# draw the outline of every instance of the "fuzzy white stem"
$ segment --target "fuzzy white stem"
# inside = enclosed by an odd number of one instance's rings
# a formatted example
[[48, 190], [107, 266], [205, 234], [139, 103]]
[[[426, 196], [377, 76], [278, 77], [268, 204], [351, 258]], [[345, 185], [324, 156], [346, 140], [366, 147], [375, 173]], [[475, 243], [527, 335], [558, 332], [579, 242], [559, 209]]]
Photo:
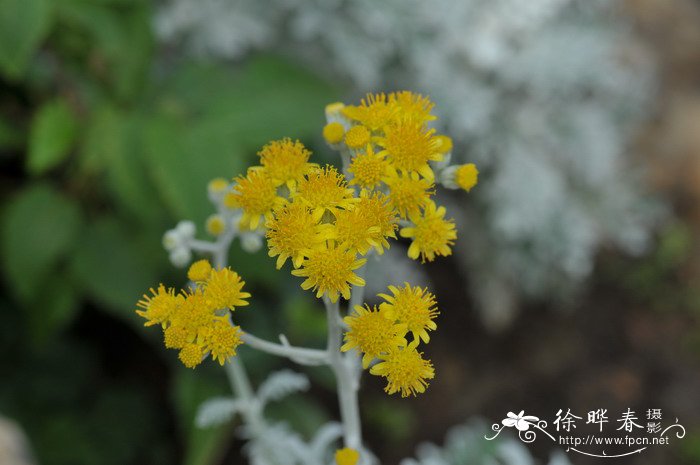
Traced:
[[327, 311], [328, 329], [328, 343], [327, 350], [331, 367], [336, 377], [338, 396], [345, 446], [359, 451], [362, 445], [361, 426], [357, 393], [359, 384], [356, 379], [356, 375], [352, 365], [349, 361], [340, 351], [342, 329], [338, 302], [333, 303], [324, 296], [324, 302]]
[[275, 355], [288, 358], [300, 364], [307, 365], [320, 365], [329, 363], [329, 356], [327, 351], [315, 349], [296, 347], [286, 344], [279, 344], [270, 342], [259, 338], [249, 333], [244, 332], [242, 336], [243, 341], [250, 346], [261, 351]]

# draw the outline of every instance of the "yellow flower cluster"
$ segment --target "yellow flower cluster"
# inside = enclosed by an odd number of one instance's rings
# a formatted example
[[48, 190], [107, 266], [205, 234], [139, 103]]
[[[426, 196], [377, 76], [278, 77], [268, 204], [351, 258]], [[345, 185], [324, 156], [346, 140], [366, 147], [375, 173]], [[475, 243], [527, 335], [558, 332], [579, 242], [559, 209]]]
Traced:
[[330, 121], [324, 129], [323, 134], [329, 144], [347, 155], [349, 160], [347, 170], [350, 176], [349, 183], [369, 192], [381, 192], [387, 195], [388, 201], [405, 226], [400, 230], [400, 236], [412, 239], [408, 254], [412, 259], [420, 258], [422, 262], [433, 261], [435, 257], [449, 255], [457, 235], [453, 219], [445, 219], [445, 209], [436, 205], [433, 199], [436, 183], [441, 182], [449, 188], [461, 188], [468, 191], [476, 185], [478, 172], [473, 164], [447, 167], [452, 146], [451, 138], [437, 133], [427, 125], [437, 117], [431, 113], [434, 105], [427, 97], [407, 91], [389, 93], [369, 94], [357, 105], [331, 104], [325, 110]]
[[[348, 328], [341, 351], [355, 349], [363, 354], [362, 365], [366, 370], [375, 358], [380, 361], [370, 368], [370, 374], [385, 377], [387, 381], [386, 392], [390, 394], [400, 392], [402, 397], [424, 392], [428, 385], [426, 380], [434, 378], [434, 369], [430, 360], [425, 360], [417, 349], [420, 342], [429, 343], [428, 331], [435, 330], [437, 326], [434, 320], [438, 314], [435, 297], [424, 288], [414, 287], [405, 282], [404, 287], [389, 286], [390, 294], [378, 294], [385, 301], [377, 307], [355, 306], [353, 314], [343, 319]], [[410, 333], [411, 340], [406, 339]]]
[[188, 278], [194, 283], [193, 287], [176, 294], [173, 288], [166, 289], [161, 283], [157, 290], [153, 289], [138, 302], [136, 313], [146, 319], [145, 326], [162, 325], [165, 347], [179, 350], [179, 358], [183, 364], [189, 368], [193, 368], [199, 364], [207, 354], [222, 365], [232, 356], [236, 355], [236, 348], [242, 343], [240, 327], [232, 325], [228, 318], [228, 310], [233, 311], [236, 307], [248, 305], [249, 293], [242, 291], [244, 284], [239, 275], [228, 268], [214, 270], [207, 260], [200, 260], [191, 265], [188, 272]]

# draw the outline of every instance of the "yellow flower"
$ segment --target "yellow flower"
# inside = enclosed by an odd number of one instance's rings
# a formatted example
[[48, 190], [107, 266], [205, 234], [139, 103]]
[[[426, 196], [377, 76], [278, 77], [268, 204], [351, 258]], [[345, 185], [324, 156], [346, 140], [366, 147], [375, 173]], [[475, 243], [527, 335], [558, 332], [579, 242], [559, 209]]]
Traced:
[[414, 223], [414, 227], [407, 227], [400, 230], [400, 236], [413, 239], [408, 251], [408, 256], [413, 259], [417, 259], [420, 254], [422, 263], [426, 261], [434, 261], [435, 255], [442, 256], [446, 256], [451, 255], [451, 251], [450, 246], [454, 244], [457, 234], [453, 220], [445, 220], [444, 216], [446, 212], [444, 207], [437, 208], [434, 202], [430, 202], [421, 215], [413, 212], [410, 216], [410, 220]]
[[356, 125], [349, 129], [345, 135], [345, 142], [348, 147], [352, 149], [359, 149], [366, 146], [370, 141], [370, 131], [364, 126], [360, 125]]
[[384, 128], [388, 123], [392, 121], [397, 111], [396, 107], [389, 104], [387, 97], [383, 92], [378, 94], [367, 94], [359, 106], [345, 106], [341, 111], [343, 115], [365, 126], [372, 131], [377, 131]]
[[353, 176], [349, 182], [350, 185], [357, 185], [362, 188], [373, 189], [382, 182], [388, 171], [389, 164], [383, 153], [375, 153], [371, 145], [368, 144], [364, 153], [359, 153], [353, 157], [349, 165], [348, 170]]
[[436, 149], [439, 153], [444, 154], [450, 153], [453, 147], [453, 143], [451, 138], [445, 135], [435, 135], [434, 138], [436, 145]]
[[389, 248], [388, 237], [396, 238], [397, 218], [395, 212], [388, 202], [386, 197], [380, 192], [370, 194], [363, 190], [354, 208], [348, 211], [339, 211], [336, 216], [336, 221], [332, 229], [333, 237], [352, 250], [364, 255], [373, 247], [381, 256], [385, 248]]
[[242, 343], [240, 327], [231, 325], [228, 321], [222, 320], [216, 320], [213, 324], [204, 328], [200, 335], [204, 351], [210, 353], [211, 357], [222, 365], [231, 357], [236, 355], [236, 348]]
[[326, 211], [335, 214], [339, 208], [351, 208], [355, 200], [353, 197], [354, 193], [353, 189], [348, 188], [343, 175], [338, 173], [337, 169], [327, 164], [324, 168], [315, 169], [305, 176], [303, 180], [299, 182], [295, 197], [297, 197], [312, 209], [313, 216], [315, 221], [320, 221]]
[[290, 189], [315, 165], [308, 163], [311, 153], [300, 141], [292, 141], [289, 137], [266, 144], [258, 153], [263, 167], [275, 186], [286, 184]]
[[137, 306], [143, 310], [136, 310], [136, 314], [148, 320], [143, 326], [149, 326], [159, 324], [165, 326], [173, 314], [183, 302], [182, 296], [176, 295], [173, 288], [166, 289], [163, 284], [160, 284], [157, 290], [150, 288], [151, 296], [144, 294], [141, 300], [137, 301]]
[[431, 362], [422, 358], [422, 353], [418, 353], [415, 347], [408, 346], [405, 348], [397, 348], [393, 349], [387, 354], [380, 357], [382, 361], [371, 368], [370, 373], [376, 375], [385, 377], [387, 380], [387, 385], [384, 390], [389, 394], [400, 392], [402, 397], [407, 397], [419, 393], [423, 393], [428, 386], [428, 382], [425, 380], [434, 378], [435, 373]]
[[235, 179], [236, 183], [233, 187], [232, 191], [228, 193], [224, 199], [224, 204], [230, 208], [242, 208], [243, 214], [240, 223], [241, 227], [252, 229], [256, 229], [260, 223], [261, 216], [267, 219], [271, 218], [273, 208], [282, 202], [282, 198], [277, 196], [276, 187], [274, 181], [266, 174], [264, 170], [254, 170], [250, 169], [245, 177], [240, 176]]
[[371, 309], [366, 303], [364, 307], [358, 305], [354, 307], [354, 314], [343, 318], [349, 329], [345, 334], [344, 343], [340, 350], [344, 352], [356, 348], [363, 353], [362, 363], [363, 368], [367, 368], [372, 360], [396, 347], [406, 345], [405, 335], [408, 327], [404, 324], [396, 324], [394, 320], [388, 319], [385, 313], [375, 307]]
[[429, 98], [409, 91], [400, 91], [390, 94], [389, 99], [390, 104], [398, 109], [402, 116], [405, 116], [420, 122], [434, 121], [437, 117], [431, 114], [434, 104]]
[[420, 178], [417, 173], [413, 173], [401, 175], [391, 170], [385, 181], [389, 189], [389, 202], [402, 219], [406, 219], [409, 214], [417, 213], [423, 207], [430, 203], [430, 197], [434, 192], [432, 183], [426, 179]]
[[193, 343], [189, 343], [182, 348], [179, 353], [179, 358], [184, 365], [188, 368], [194, 368], [201, 363], [204, 357], [204, 352], [201, 346]]
[[238, 306], [245, 306], [249, 303], [243, 299], [251, 298], [250, 293], [241, 291], [245, 283], [241, 280], [240, 276], [229, 268], [225, 268], [220, 270], [213, 270], [204, 290], [204, 296], [208, 305], [215, 310], [227, 308], [233, 310]]
[[412, 332], [413, 338], [412, 345], [417, 345], [420, 339], [427, 344], [430, 339], [427, 330], [434, 330], [438, 327], [433, 320], [439, 313], [435, 307], [436, 303], [434, 295], [426, 290], [428, 288], [412, 287], [407, 283], [404, 283], [406, 287], [400, 288], [391, 285], [387, 288], [394, 295], [378, 294], [386, 301], [380, 305], [380, 310], [384, 311], [387, 317], [392, 320], [407, 325], [407, 331]]
[[209, 279], [212, 271], [212, 267], [208, 260], [203, 259], [193, 263], [190, 267], [187, 274], [188, 279], [196, 283], [203, 282]]
[[191, 291], [183, 291], [184, 301], [176, 313], [171, 317], [171, 326], [177, 326], [186, 332], [186, 339], [189, 341], [195, 340], [201, 329], [211, 324], [216, 319], [221, 317], [216, 316], [214, 312], [216, 309], [209, 304], [203, 293], [202, 289], [198, 287]]
[[455, 181], [459, 187], [463, 189], [468, 192], [477, 184], [478, 180], [478, 170], [474, 164], [470, 163], [468, 164], [464, 164], [457, 168], [455, 175]]
[[207, 232], [213, 236], [219, 236], [224, 232], [226, 228], [226, 224], [222, 216], [218, 214], [213, 214], [208, 217], [206, 221], [206, 228]]
[[164, 331], [164, 342], [166, 348], [179, 349], [183, 348], [188, 343], [193, 341], [194, 339], [185, 327], [179, 324], [177, 325], [169, 325]]
[[327, 247], [322, 247], [311, 250], [300, 269], [291, 271], [293, 275], [307, 278], [300, 286], [305, 290], [313, 289], [316, 293], [316, 297], [320, 298], [325, 294], [332, 302], [336, 302], [340, 294], [346, 299], [350, 299], [350, 284], [357, 286], [365, 286], [365, 281], [353, 272], [365, 264], [366, 259], [357, 259], [356, 254], [345, 247], [337, 245], [332, 241], [328, 241]]
[[323, 131], [323, 136], [328, 144], [336, 144], [341, 143], [344, 137], [345, 133], [344, 128], [342, 124], [334, 121], [329, 123], [324, 126]]
[[268, 221], [266, 234], [269, 250], [268, 255], [272, 257], [277, 256], [276, 266], [279, 270], [288, 258], [292, 259], [293, 266], [298, 269], [311, 249], [321, 246], [326, 237], [324, 233], [325, 228], [314, 219], [310, 208], [299, 200], [286, 203], [274, 211], [274, 217]]
[[357, 465], [359, 458], [359, 453], [357, 450], [350, 448], [344, 448], [336, 451], [335, 454], [335, 459], [336, 465]]
[[226, 179], [222, 178], [215, 178], [208, 183], [208, 191], [210, 195], [217, 197], [224, 194], [229, 188], [229, 183]]
[[384, 148], [383, 152], [388, 155], [388, 159], [397, 170], [404, 172], [417, 172], [431, 181], [435, 178], [428, 161], [439, 161], [443, 160], [443, 154], [438, 151], [436, 142], [433, 137], [434, 130], [426, 128], [422, 122], [404, 118], [386, 127], [384, 137], [378, 139], [378, 144]]

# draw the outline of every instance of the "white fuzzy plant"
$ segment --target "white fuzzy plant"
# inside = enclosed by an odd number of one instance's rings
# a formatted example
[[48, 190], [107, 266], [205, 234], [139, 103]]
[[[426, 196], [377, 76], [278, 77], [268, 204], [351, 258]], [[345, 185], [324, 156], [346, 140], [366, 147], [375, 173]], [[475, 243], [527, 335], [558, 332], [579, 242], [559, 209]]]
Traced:
[[612, 245], [634, 254], [646, 249], [650, 232], [660, 215], [659, 203], [645, 195], [633, 158], [627, 155], [628, 143], [638, 123], [648, 111], [654, 86], [653, 66], [640, 48], [636, 48], [630, 28], [619, 15], [619, 2], [599, 0], [395, 0], [379, 2], [367, 0], [167, 0], [158, 13], [155, 26], [161, 41], [182, 43], [191, 53], [237, 59], [257, 50], [276, 50], [301, 60], [333, 78], [349, 81], [357, 89], [409, 88], [426, 93], [444, 110], [441, 122], [456, 141], [456, 161], [474, 160], [491, 182], [476, 191], [471, 205], [452, 205], [462, 236], [468, 238], [456, 249], [486, 323], [496, 327], [509, 323], [521, 295], [566, 301], [592, 271], [595, 255], [601, 246]]

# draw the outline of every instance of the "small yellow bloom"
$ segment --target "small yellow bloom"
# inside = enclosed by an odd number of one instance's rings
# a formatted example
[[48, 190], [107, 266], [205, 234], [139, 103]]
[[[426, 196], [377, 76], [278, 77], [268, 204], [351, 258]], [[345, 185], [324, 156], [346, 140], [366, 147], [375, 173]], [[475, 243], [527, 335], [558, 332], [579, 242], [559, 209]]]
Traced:
[[350, 448], [345, 448], [335, 451], [335, 459], [336, 465], [357, 465], [358, 460], [360, 455], [358, 451], [354, 449]]
[[430, 339], [427, 330], [436, 330], [437, 326], [433, 320], [439, 313], [436, 308], [436, 301], [434, 295], [426, 290], [428, 288], [411, 287], [407, 282], [404, 288], [398, 288], [390, 284], [388, 288], [392, 295], [378, 294], [386, 301], [380, 305], [380, 310], [384, 311], [387, 317], [392, 320], [406, 325], [408, 331], [412, 333], [413, 337], [412, 345], [417, 345], [420, 339], [427, 344]]
[[137, 306], [143, 310], [136, 310], [137, 314], [148, 320], [144, 325], [147, 326], [158, 324], [165, 326], [174, 313], [183, 302], [183, 297], [175, 295], [175, 292], [173, 288], [166, 289], [163, 284], [160, 284], [157, 290], [150, 288], [151, 296], [144, 294], [142, 299], [137, 302]]
[[388, 319], [386, 313], [375, 307], [371, 309], [366, 303], [364, 307], [358, 305], [354, 307], [354, 314], [345, 317], [343, 321], [348, 325], [349, 329], [345, 334], [344, 339], [345, 343], [340, 350], [344, 352], [356, 348], [363, 353], [362, 363], [363, 368], [367, 368], [372, 360], [398, 346], [407, 346], [405, 336], [407, 329], [406, 324], [396, 324], [394, 320]]
[[164, 342], [166, 348], [177, 349], [181, 349], [188, 343], [193, 341], [194, 337], [192, 337], [184, 326], [180, 325], [169, 325], [164, 331]]
[[236, 183], [233, 187], [232, 191], [228, 193], [224, 199], [224, 204], [230, 208], [242, 208], [243, 214], [240, 223], [241, 227], [252, 229], [256, 229], [260, 223], [261, 218], [269, 219], [272, 215], [272, 211], [275, 206], [280, 204], [284, 199], [277, 196], [276, 186], [273, 180], [268, 176], [264, 170], [254, 170], [250, 169], [246, 176], [240, 176], [235, 179]]
[[368, 94], [361, 102], [360, 106], [347, 106], [342, 109], [342, 114], [347, 117], [365, 126], [372, 131], [377, 131], [383, 128], [393, 120], [398, 110], [395, 106], [389, 104], [387, 97], [383, 92], [378, 94]]
[[208, 217], [206, 221], [206, 228], [207, 232], [213, 236], [219, 236], [224, 232], [226, 228], [226, 224], [223, 217], [218, 214], [213, 214]]
[[405, 348], [396, 348], [392, 350], [387, 354], [380, 357], [382, 361], [371, 368], [370, 373], [376, 375], [385, 377], [388, 381], [384, 391], [391, 395], [399, 391], [402, 397], [414, 396], [418, 393], [423, 393], [428, 386], [428, 382], [426, 380], [434, 378], [435, 372], [431, 362], [422, 358], [422, 353], [417, 352], [416, 348], [412, 346], [408, 346]]
[[209, 279], [212, 269], [211, 265], [208, 260], [203, 259], [193, 263], [190, 267], [187, 274], [188, 279], [196, 283], [203, 282]]
[[199, 333], [201, 329], [211, 324], [216, 319], [222, 317], [217, 317], [213, 312], [217, 309], [210, 305], [205, 297], [201, 288], [198, 287], [191, 291], [183, 292], [184, 301], [176, 313], [171, 317], [171, 326], [177, 326], [186, 332], [187, 340], [191, 341], [195, 339]]
[[365, 281], [353, 272], [365, 264], [366, 259], [357, 259], [356, 254], [345, 247], [336, 245], [333, 241], [328, 241], [328, 246], [314, 249], [310, 251], [301, 268], [292, 271], [292, 275], [307, 278], [300, 286], [305, 290], [313, 289], [316, 293], [316, 297], [321, 298], [324, 294], [333, 302], [337, 301], [340, 294], [346, 299], [350, 299], [350, 284], [357, 286], [365, 286]]
[[385, 181], [389, 189], [389, 202], [402, 219], [406, 219], [408, 215], [418, 213], [420, 209], [430, 203], [430, 197], [434, 192], [434, 186], [429, 180], [422, 178], [415, 172], [408, 174], [401, 175], [391, 170]]
[[327, 236], [324, 232], [325, 228], [314, 219], [311, 209], [305, 204], [299, 201], [293, 201], [286, 203], [275, 210], [273, 218], [266, 223], [267, 228], [266, 235], [269, 249], [268, 256], [273, 257], [277, 256], [276, 266], [279, 270], [290, 257], [295, 268], [299, 268], [312, 249], [322, 245]]
[[451, 138], [445, 135], [436, 135], [434, 138], [436, 145], [436, 149], [439, 153], [444, 154], [451, 152], [453, 147], [453, 143]]
[[338, 122], [334, 121], [329, 123], [324, 126], [323, 131], [323, 136], [327, 143], [333, 145], [342, 142], [345, 135], [345, 130], [342, 124]]
[[229, 268], [224, 268], [220, 270], [213, 270], [204, 290], [204, 296], [208, 305], [215, 310], [227, 308], [233, 310], [239, 306], [245, 306], [249, 303], [243, 299], [251, 298], [250, 293], [241, 291], [245, 283], [241, 280], [240, 276]]
[[188, 368], [194, 368], [201, 363], [204, 357], [204, 352], [201, 346], [193, 343], [189, 343], [182, 348], [179, 353], [179, 358], [184, 365]]
[[431, 112], [435, 104], [427, 97], [408, 91], [399, 91], [389, 95], [389, 101], [391, 105], [397, 108], [399, 113], [403, 116], [422, 123], [437, 119]]
[[420, 255], [422, 262], [429, 261], [433, 261], [436, 255], [441, 256], [447, 256], [451, 255], [451, 250], [450, 246], [454, 244], [457, 234], [453, 220], [445, 220], [444, 217], [446, 211], [444, 207], [437, 208], [434, 202], [430, 202], [421, 215], [420, 213], [411, 213], [410, 220], [414, 223], [414, 227], [407, 227], [400, 230], [400, 236], [413, 239], [408, 251], [408, 256], [413, 259], [417, 259]]
[[443, 154], [438, 151], [436, 142], [433, 136], [435, 130], [426, 128], [422, 122], [406, 119], [402, 119], [385, 127], [385, 135], [377, 141], [382, 148], [389, 160], [396, 169], [403, 172], [417, 172], [430, 181], [434, 181], [434, 174], [429, 164], [430, 161], [439, 161], [443, 160]]
[[217, 320], [211, 325], [203, 329], [200, 336], [202, 345], [205, 352], [209, 352], [212, 358], [217, 361], [222, 365], [231, 357], [236, 355], [236, 348], [242, 343], [240, 327], [231, 325], [228, 321], [222, 320]]
[[463, 189], [468, 192], [477, 184], [479, 171], [473, 163], [469, 163], [460, 166], [457, 170], [455, 174], [455, 181], [459, 187]]
[[375, 152], [370, 144], [368, 144], [364, 153], [359, 153], [353, 157], [349, 165], [348, 170], [353, 176], [349, 182], [350, 185], [357, 185], [362, 188], [369, 189], [373, 189], [381, 183], [388, 173], [389, 165], [384, 154]]
[[345, 135], [345, 142], [348, 147], [356, 150], [365, 147], [370, 141], [370, 131], [364, 126], [360, 125], [356, 125], [349, 129]]
[[308, 163], [311, 153], [300, 141], [292, 141], [289, 137], [266, 144], [258, 153], [263, 168], [275, 186], [287, 185], [290, 189], [315, 165]]
[[311, 208], [313, 215], [315, 221], [320, 221], [326, 211], [334, 214], [340, 208], [351, 208], [355, 201], [353, 189], [348, 188], [344, 176], [334, 167], [327, 165], [323, 168], [316, 169], [306, 175], [303, 180], [299, 182], [295, 196]]
[[229, 189], [230, 185], [226, 179], [222, 178], [215, 178], [209, 182], [208, 187], [208, 191], [210, 194], [215, 196], [222, 195]]
[[364, 255], [373, 247], [379, 254], [383, 254], [384, 248], [389, 248], [388, 238], [396, 238], [397, 221], [398, 219], [395, 212], [384, 195], [380, 192], [369, 193], [363, 189], [355, 206], [352, 210], [339, 211], [336, 215], [336, 221], [331, 230], [334, 238], [352, 250]]

